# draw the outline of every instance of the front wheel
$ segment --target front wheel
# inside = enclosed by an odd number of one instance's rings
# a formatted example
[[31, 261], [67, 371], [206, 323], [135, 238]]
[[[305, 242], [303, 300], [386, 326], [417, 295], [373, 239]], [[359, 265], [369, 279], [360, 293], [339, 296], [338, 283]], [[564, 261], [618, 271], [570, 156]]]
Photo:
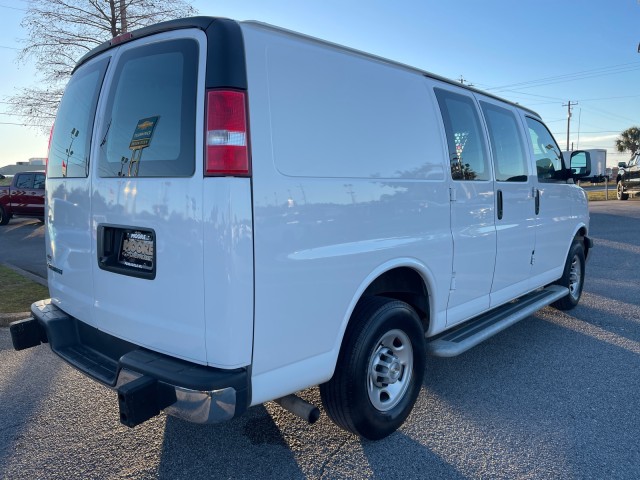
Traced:
[[418, 316], [411, 306], [403, 302], [383, 297], [370, 297], [362, 300], [355, 309], [341, 348], [334, 375], [330, 381], [320, 386], [322, 401], [329, 417], [340, 427], [367, 439], [376, 440], [388, 436], [401, 426], [411, 411], [419, 393], [426, 362], [426, 353], [423, 326]]
[[629, 194], [624, 192], [624, 189], [622, 181], [617, 182], [617, 188], [616, 195], [618, 200], [627, 200], [629, 196]]
[[560, 310], [569, 310], [575, 307], [578, 303], [580, 299], [584, 283], [585, 261], [584, 247], [581, 241], [574, 239], [568, 255], [563, 273], [563, 275], [555, 284], [569, 288], [569, 294], [553, 303], [552, 305]]

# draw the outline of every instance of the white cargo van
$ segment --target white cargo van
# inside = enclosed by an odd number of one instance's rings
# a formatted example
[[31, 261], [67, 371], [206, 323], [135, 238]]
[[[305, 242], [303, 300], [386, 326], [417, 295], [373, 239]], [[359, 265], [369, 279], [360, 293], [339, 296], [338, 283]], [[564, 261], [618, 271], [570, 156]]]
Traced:
[[272, 400], [314, 421], [319, 411], [292, 394], [319, 384], [324, 408], [336, 424], [365, 438], [380, 439], [398, 428], [410, 412], [422, 384], [427, 355], [455, 356], [550, 303], [567, 310], [579, 302], [589, 247], [587, 198], [573, 178], [589, 174], [589, 154], [575, 151], [567, 161], [537, 114], [527, 109], [414, 68], [259, 23], [198, 17], [159, 24], [117, 37], [80, 59], [60, 105], [51, 142], [47, 175], [46, 250], [51, 299], [33, 304], [33, 318], [11, 325], [14, 346], [20, 350], [46, 341], [68, 363], [117, 391], [122, 423], [132, 427], [163, 411], [194, 422], [215, 422], [238, 416], [251, 406]]

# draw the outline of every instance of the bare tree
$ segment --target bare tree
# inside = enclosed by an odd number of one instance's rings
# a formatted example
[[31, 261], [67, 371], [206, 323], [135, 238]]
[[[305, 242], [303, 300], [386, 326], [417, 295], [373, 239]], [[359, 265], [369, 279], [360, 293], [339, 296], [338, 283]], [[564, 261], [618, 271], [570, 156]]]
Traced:
[[19, 56], [20, 61], [34, 60], [40, 78], [39, 85], [23, 89], [17, 94], [6, 99], [12, 112], [22, 116], [25, 123], [48, 131], [51, 126], [66, 83], [78, 59], [93, 48], [116, 35], [158, 22], [193, 15], [197, 13], [187, 0], [31, 0], [21, 26], [28, 32]]

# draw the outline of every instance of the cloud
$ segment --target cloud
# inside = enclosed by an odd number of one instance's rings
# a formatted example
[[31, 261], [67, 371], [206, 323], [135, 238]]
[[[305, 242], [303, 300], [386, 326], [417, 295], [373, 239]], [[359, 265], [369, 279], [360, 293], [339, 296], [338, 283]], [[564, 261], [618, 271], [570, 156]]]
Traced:
[[[612, 149], [616, 138], [618, 137], [618, 134], [608, 134], [610, 135], [592, 136], [580, 136], [580, 145], [587, 144], [598, 144], [600, 145], [605, 144], [610, 144]], [[598, 147], [603, 148], [602, 146]], [[593, 148], [599, 148], [595, 147]]]

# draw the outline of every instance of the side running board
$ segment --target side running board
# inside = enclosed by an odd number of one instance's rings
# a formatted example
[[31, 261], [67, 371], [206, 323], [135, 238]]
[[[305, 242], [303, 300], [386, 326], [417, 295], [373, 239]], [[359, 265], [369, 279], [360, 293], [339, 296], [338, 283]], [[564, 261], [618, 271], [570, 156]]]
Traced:
[[552, 285], [542, 289], [528, 294], [514, 301], [490, 311], [451, 330], [427, 340], [427, 352], [433, 356], [446, 357], [457, 356], [491, 337], [510, 326], [527, 317], [544, 307], [567, 295], [569, 292], [567, 288], [556, 285]]

